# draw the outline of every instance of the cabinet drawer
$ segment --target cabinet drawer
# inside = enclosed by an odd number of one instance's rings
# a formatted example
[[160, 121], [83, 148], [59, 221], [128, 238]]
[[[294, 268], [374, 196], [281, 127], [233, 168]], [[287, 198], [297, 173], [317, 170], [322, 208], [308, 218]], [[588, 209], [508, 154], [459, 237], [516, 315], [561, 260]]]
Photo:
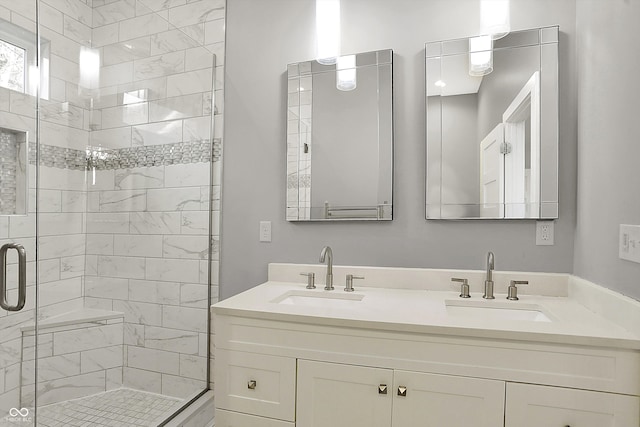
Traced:
[[215, 388], [216, 392], [215, 399], [218, 408], [288, 421], [295, 421], [296, 367], [296, 358], [290, 358], [218, 349], [216, 353]]
[[505, 427], [567, 426], [596, 427], [636, 427], [640, 425], [640, 401], [639, 397], [607, 393], [536, 385], [507, 383]]
[[218, 409], [217, 408], [215, 418], [215, 426], [218, 427], [294, 427], [294, 423], [249, 415]]

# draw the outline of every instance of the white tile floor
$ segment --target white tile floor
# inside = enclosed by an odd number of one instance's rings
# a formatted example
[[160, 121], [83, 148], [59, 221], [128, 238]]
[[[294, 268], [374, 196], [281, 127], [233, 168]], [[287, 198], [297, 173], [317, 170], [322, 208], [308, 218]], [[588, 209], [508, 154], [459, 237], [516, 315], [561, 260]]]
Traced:
[[[58, 403], [41, 407], [38, 412], [38, 426], [55, 427], [64, 427], [107, 426], [120, 427], [127, 426], [154, 427], [178, 409], [184, 402], [179, 399], [135, 390], [123, 388], [86, 397]], [[18, 425], [21, 423], [8, 423], [4, 420], [0, 422], [0, 427]]]

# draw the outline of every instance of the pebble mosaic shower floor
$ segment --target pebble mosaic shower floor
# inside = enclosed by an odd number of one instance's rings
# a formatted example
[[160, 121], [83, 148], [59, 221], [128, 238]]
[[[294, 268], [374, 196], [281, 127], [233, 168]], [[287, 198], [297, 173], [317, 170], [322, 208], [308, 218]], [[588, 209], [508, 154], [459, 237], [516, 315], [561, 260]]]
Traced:
[[[136, 426], [155, 427], [183, 404], [182, 400], [170, 397], [129, 389], [123, 388], [78, 399], [71, 400], [41, 407], [38, 413], [38, 426], [55, 427], [95, 426], [130, 427]], [[9, 422], [1, 420], [0, 427], [21, 425], [21, 422]]]

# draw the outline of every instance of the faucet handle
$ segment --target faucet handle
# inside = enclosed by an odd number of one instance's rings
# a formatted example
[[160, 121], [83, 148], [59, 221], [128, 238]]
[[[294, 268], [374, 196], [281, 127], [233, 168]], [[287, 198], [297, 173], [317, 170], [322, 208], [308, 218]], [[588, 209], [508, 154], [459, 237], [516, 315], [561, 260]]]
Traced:
[[307, 284], [306, 289], [314, 289], [316, 288], [315, 283], [315, 273], [311, 272], [307, 273], [300, 273], [301, 276], [307, 276]]
[[453, 282], [457, 282], [461, 283], [461, 289], [459, 297], [462, 298], [470, 298], [469, 290], [468, 279], [456, 278], [451, 278], [452, 283]]
[[517, 295], [517, 289], [516, 285], [523, 284], [530, 284], [528, 283], [530, 282], [526, 281], [510, 280], [510, 285], [508, 288], [508, 292], [507, 299], [515, 301], [519, 300], [518, 296]]
[[348, 292], [352, 292], [354, 291], [353, 282], [354, 279], [363, 279], [366, 277], [362, 276], [355, 276], [351, 274], [347, 274], [346, 277], [346, 286], [344, 290], [344, 291]]

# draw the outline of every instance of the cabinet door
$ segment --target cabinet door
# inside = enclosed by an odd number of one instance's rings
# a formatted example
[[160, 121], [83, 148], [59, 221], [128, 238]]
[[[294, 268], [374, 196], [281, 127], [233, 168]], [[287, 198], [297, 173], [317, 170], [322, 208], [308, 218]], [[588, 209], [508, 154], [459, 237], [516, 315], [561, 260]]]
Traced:
[[289, 421], [295, 421], [295, 395], [296, 373], [296, 360], [291, 358], [217, 349], [216, 354], [215, 397], [216, 407], [227, 410]]
[[522, 384], [508, 383], [507, 388], [505, 427], [537, 427], [541, 426], [554, 427], [636, 427], [640, 425], [640, 402], [638, 397], [563, 388]]
[[296, 427], [391, 427], [391, 418], [393, 370], [300, 360], [298, 360], [297, 406]]
[[395, 371], [394, 380], [393, 427], [419, 426], [424, 427], [499, 427], [504, 425], [504, 406], [505, 382], [499, 381], [442, 375], [427, 374], [404, 371]]

